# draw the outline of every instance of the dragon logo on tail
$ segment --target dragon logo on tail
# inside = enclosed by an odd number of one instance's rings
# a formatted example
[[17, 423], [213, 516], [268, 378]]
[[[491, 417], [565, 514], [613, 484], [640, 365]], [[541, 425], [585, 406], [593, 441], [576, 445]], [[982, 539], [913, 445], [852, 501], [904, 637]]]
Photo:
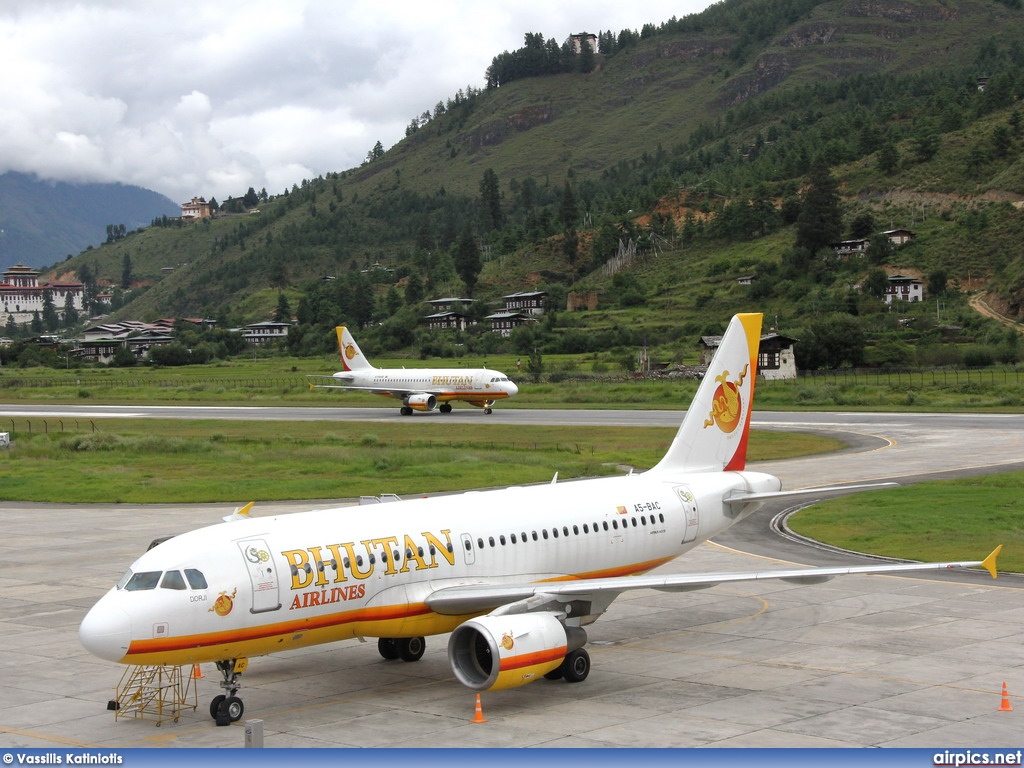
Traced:
[[714, 379], [719, 385], [712, 399], [712, 407], [703, 425], [706, 428], [716, 424], [723, 433], [732, 433], [739, 425], [741, 420], [742, 404], [740, 389], [749, 369], [748, 363], [735, 382], [728, 381], [729, 371], [725, 371]]

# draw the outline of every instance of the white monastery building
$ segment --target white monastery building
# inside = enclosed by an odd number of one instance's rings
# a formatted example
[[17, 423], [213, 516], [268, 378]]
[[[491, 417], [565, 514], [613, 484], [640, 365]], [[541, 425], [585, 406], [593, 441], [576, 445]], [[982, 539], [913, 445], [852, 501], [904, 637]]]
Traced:
[[69, 294], [76, 312], [84, 309], [84, 284], [76, 282], [49, 282], [40, 284], [38, 271], [19, 263], [5, 270], [0, 277], [0, 308], [4, 314], [0, 318], [0, 323], [6, 323], [9, 317], [13, 317], [15, 324], [26, 324], [32, 321], [34, 313], [42, 315], [45, 298], [48, 294], [56, 312], [63, 313]]

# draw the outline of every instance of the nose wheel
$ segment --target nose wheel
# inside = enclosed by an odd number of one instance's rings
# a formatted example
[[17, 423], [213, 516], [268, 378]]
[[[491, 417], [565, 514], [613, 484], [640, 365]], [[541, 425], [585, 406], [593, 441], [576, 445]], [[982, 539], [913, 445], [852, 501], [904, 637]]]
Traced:
[[244, 703], [236, 694], [240, 687], [239, 676], [247, 669], [248, 660], [244, 658], [236, 659], [217, 661], [216, 666], [223, 678], [219, 685], [225, 693], [214, 697], [210, 704], [210, 713], [217, 726], [226, 726], [241, 719], [244, 713]]
[[210, 713], [212, 718], [217, 721], [217, 725], [228, 725], [233, 722], [239, 721], [244, 713], [244, 703], [238, 696], [232, 696], [218, 695], [211, 700], [210, 709]]

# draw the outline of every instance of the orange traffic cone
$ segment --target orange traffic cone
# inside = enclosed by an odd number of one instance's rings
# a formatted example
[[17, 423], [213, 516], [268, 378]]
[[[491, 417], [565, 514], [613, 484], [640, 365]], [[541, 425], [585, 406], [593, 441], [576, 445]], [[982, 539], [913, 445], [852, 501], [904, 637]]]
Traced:
[[202, 679], [203, 675], [201, 671], [200, 665], [197, 663], [193, 665], [192, 676], [191, 674], [192, 679]]
[[1013, 711], [1013, 708], [1009, 700], [1006, 681], [1002, 683], [1002, 692], [1001, 703], [997, 711]]
[[469, 722], [476, 723], [483, 723], [488, 721], [483, 717], [480, 693], [476, 694], [475, 709], [475, 713], [473, 719]]

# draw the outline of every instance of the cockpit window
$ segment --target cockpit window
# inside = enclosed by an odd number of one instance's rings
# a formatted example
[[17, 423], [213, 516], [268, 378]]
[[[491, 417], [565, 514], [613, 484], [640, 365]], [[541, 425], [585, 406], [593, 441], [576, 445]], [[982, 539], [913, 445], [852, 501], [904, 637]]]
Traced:
[[128, 591], [150, 590], [155, 589], [160, 580], [161, 574], [160, 570], [150, 572], [141, 572], [132, 574], [125, 584], [124, 588]]
[[161, 581], [160, 586], [163, 589], [183, 590], [186, 589], [185, 581], [180, 571], [174, 570], [165, 573]]
[[185, 568], [185, 575], [191, 588], [196, 590], [208, 588], [208, 584], [203, 573], [196, 569]]

